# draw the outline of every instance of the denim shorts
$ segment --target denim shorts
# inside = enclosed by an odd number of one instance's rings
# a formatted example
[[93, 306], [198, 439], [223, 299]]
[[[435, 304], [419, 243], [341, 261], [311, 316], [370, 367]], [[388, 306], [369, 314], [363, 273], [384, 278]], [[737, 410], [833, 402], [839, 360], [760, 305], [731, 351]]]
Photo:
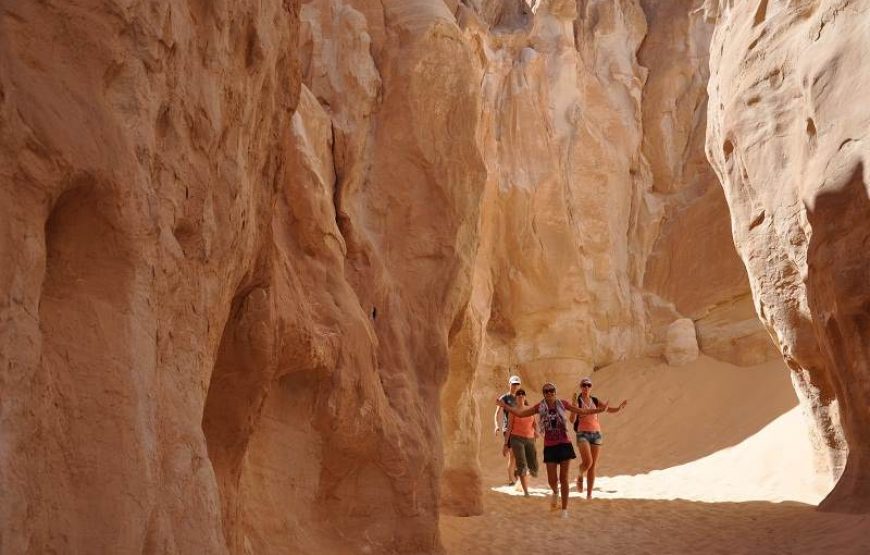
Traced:
[[583, 442], [587, 442], [593, 445], [599, 446], [602, 445], [603, 439], [601, 432], [578, 431], [576, 434], [577, 443]]

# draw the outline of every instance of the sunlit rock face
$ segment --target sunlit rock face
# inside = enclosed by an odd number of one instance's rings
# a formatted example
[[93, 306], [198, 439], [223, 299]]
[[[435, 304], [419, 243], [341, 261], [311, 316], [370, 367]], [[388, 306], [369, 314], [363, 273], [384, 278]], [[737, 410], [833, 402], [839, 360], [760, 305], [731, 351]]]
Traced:
[[666, 361], [673, 366], [681, 366], [697, 359], [699, 353], [695, 326], [691, 319], [684, 318], [675, 321], [668, 327], [667, 336], [667, 340], [664, 354]]
[[864, 56], [870, 46], [870, 6], [860, 1], [769, 1], [707, 2], [707, 15], [717, 21], [711, 51], [710, 107], [707, 140], [708, 155], [723, 184], [730, 209], [735, 242], [749, 273], [756, 311], [771, 332], [794, 373], [794, 381], [808, 411], [813, 415], [819, 440], [829, 448], [828, 465], [836, 475], [846, 463], [841, 480], [821, 506], [833, 510], [866, 511], [870, 505], [870, 261], [866, 253], [870, 234], [869, 104], [860, 100], [860, 93], [870, 82], [870, 68]]
[[[743, 265], [732, 249], [726, 203], [703, 157], [708, 47], [713, 28], [689, 1], [313, 0], [302, 2], [174, 2], [130, 7], [17, 4], [0, 15], [0, 288], [0, 376], [3, 394], [0, 485], [4, 494], [0, 552], [347, 552], [347, 542], [370, 552], [436, 552], [438, 510], [472, 515], [482, 510], [479, 455], [493, 396], [515, 372], [533, 392], [552, 379], [568, 394], [578, 377], [621, 358], [664, 355], [671, 324], [694, 330], [701, 353], [740, 365], [777, 355], [753, 313]], [[858, 307], [836, 299], [841, 323]], [[831, 272], [828, 293], [847, 287]], [[829, 401], [836, 385], [821, 381]]]
[[449, 10], [439, 3], [349, 6], [335, 1], [301, 7], [286, 1], [169, 3], [128, 6], [19, 3], [0, 14], [0, 289], [2, 415], [0, 552], [87, 553], [345, 552], [351, 538], [356, 550], [426, 552], [437, 549], [437, 478], [440, 465], [438, 391], [448, 371], [448, 334], [468, 296], [486, 168], [476, 142], [481, 114], [479, 65]]
[[656, 341], [661, 339], [668, 325], [680, 316], [694, 319], [701, 349], [708, 356], [746, 367], [780, 356], [754, 312], [745, 270], [733, 247], [727, 206], [720, 185], [704, 154], [707, 103], [708, 55], [712, 28], [692, 2], [670, 2], [646, 0], [642, 3], [648, 22], [647, 34], [638, 53], [639, 62], [649, 70], [643, 94], [643, 153], [650, 166], [652, 192], [661, 205], [661, 218], [652, 251], [647, 259], [643, 285], [650, 308], [649, 317]]
[[[297, 102], [299, 77], [293, 53], [297, 7], [291, 2], [166, 2], [127, 6], [104, 3], [20, 3], [5, 6], [0, 21], [0, 263], [0, 375], [2, 379], [2, 443], [0, 465], [2, 552], [116, 552], [225, 552], [242, 524], [233, 520], [239, 492], [239, 459], [268, 386], [287, 367], [272, 363], [285, 339], [274, 337], [278, 289], [271, 286], [276, 267], [270, 254], [270, 223], [277, 192], [286, 185], [284, 135]], [[236, 375], [250, 369], [234, 399], [220, 409], [226, 424], [218, 437], [202, 430], [211, 381], [232, 364]]]
[[[532, 2], [529, 9], [493, 11], [487, 3], [467, 2], [457, 6], [457, 19], [483, 67], [482, 100], [484, 108], [480, 142], [487, 168], [487, 185], [481, 213], [481, 238], [472, 280], [471, 297], [458, 330], [451, 338], [451, 371], [441, 400], [445, 448], [442, 505], [463, 515], [481, 511], [478, 450], [492, 447], [478, 438], [491, 436], [491, 397], [506, 388], [507, 375], [518, 372], [535, 397], [544, 380], [557, 382], [568, 397], [580, 377], [616, 360], [644, 355], [664, 356], [671, 323], [684, 319], [694, 321], [701, 352], [732, 363], [750, 365], [780, 356], [753, 311], [744, 267], [734, 251], [725, 197], [704, 155], [708, 50], [713, 27], [687, 2], [589, 1]], [[697, 355], [683, 349], [683, 358]]]

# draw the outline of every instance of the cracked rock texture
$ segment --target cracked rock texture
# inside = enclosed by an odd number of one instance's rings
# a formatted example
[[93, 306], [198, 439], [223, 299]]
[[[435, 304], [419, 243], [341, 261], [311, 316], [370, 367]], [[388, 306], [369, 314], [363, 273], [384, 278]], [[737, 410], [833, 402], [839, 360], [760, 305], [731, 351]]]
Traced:
[[707, 139], [708, 155], [724, 186], [730, 210], [735, 243], [749, 273], [756, 311], [775, 339], [793, 373], [793, 380], [806, 411], [812, 416], [817, 443], [828, 451], [825, 463], [840, 480], [821, 506], [830, 510], [866, 511], [870, 503], [870, 300], [870, 198], [870, 107], [859, 95], [870, 83], [870, 68], [863, 54], [870, 48], [870, 4], [857, 0], [768, 0], [727, 2], [707, 1], [707, 16], [718, 21], [711, 48], [710, 106]]

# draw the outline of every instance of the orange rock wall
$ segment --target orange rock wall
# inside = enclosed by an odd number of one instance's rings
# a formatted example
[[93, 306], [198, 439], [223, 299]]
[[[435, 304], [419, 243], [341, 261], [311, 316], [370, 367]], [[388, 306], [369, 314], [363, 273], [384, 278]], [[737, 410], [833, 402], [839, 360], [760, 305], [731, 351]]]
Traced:
[[[353, 59], [363, 41], [358, 12], [322, 23], [348, 48], [325, 66], [344, 61], [348, 75], [322, 75], [301, 37], [312, 34], [311, 7], [279, 2], [175, 2], [130, 6], [92, 3], [22, 3], [5, 7], [0, 24], [1, 287], [2, 403], [3, 448], [0, 453], [2, 552], [342, 552], [353, 541], [354, 550], [428, 552], [437, 547], [438, 399], [448, 368], [447, 335], [467, 294], [484, 178], [482, 154], [471, 148], [479, 112], [476, 70], [449, 12], [439, 25], [399, 1], [383, 12], [391, 22], [389, 37], [381, 33], [380, 76], [366, 74], [366, 57]], [[365, 103], [378, 101], [379, 116]]]
[[[2, 396], [0, 552], [340, 552], [437, 551], [437, 512], [480, 513], [480, 443], [492, 397], [514, 371], [534, 390], [546, 378], [571, 387], [578, 376], [625, 357], [665, 354], [670, 325], [693, 323], [701, 353], [748, 365], [777, 355], [755, 317], [742, 263], [730, 253], [727, 207], [756, 302], [763, 319], [794, 364], [802, 391], [822, 393], [811, 402], [824, 440], [842, 454], [836, 410], [842, 411], [849, 444], [864, 437], [860, 399], [831, 368], [846, 365], [859, 379], [867, 360], [849, 350], [862, 333], [861, 262], [833, 272], [844, 251], [861, 245], [861, 203], [813, 193], [812, 207], [785, 214], [822, 238], [805, 250], [808, 267], [824, 268], [780, 301], [737, 223], [749, 218], [748, 197], [776, 208], [779, 198], [737, 174], [717, 152], [743, 154], [743, 139], [709, 154], [727, 192], [728, 206], [703, 159], [708, 51], [713, 28], [688, 0], [491, 1], [487, 0], [313, 0], [302, 2], [179, 2], [131, 6], [94, 3], [12, 3], [0, 16], [0, 284], [0, 389]], [[723, 92], [714, 94], [708, 145], [744, 113], [742, 84]], [[731, 69], [719, 51], [744, 39], [721, 30], [746, 24], [737, 13], [720, 11], [713, 60], [713, 84]], [[864, 452], [852, 449], [840, 495], [848, 502], [862, 488]], [[853, 178], [861, 144], [856, 126], [843, 168]], [[763, 239], [780, 248], [781, 229]]]
[[870, 263], [865, 253], [870, 235], [870, 212], [867, 138], [870, 108], [855, 95], [870, 79], [870, 69], [863, 57], [870, 44], [870, 6], [861, 1], [767, 1], [707, 2], [707, 16], [718, 21], [711, 49], [710, 105], [707, 138], [708, 156], [723, 183], [730, 210], [735, 243], [749, 273], [756, 311], [775, 339], [793, 372], [793, 380], [807, 410], [814, 417], [817, 440], [828, 449], [827, 466], [842, 478], [822, 506], [836, 510], [866, 511], [870, 497], [870, 410], [867, 403], [870, 368], [868, 313], [870, 309]]

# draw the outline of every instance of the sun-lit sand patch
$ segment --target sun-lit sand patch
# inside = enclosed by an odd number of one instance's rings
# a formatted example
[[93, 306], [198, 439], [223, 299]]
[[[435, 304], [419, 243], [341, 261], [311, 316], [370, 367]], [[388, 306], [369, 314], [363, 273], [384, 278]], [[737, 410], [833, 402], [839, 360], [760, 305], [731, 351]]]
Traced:
[[494, 486], [485, 493], [486, 514], [478, 517], [442, 516], [442, 537], [448, 553], [515, 553], [538, 549], [571, 550], [588, 539], [599, 550], [617, 550], [631, 554], [692, 553], [815, 554], [864, 554], [870, 552], [870, 516], [821, 513], [813, 507], [831, 488], [831, 480], [815, 471], [800, 409], [794, 408], [738, 444], [689, 463], [643, 474], [597, 478], [592, 501], [575, 490], [576, 469], [573, 465], [568, 519], [549, 509], [550, 493], [544, 473], [532, 480], [528, 499], [516, 486]]
[[[704, 502], [793, 501], [815, 505], [829, 492], [834, 483], [829, 476], [816, 472], [812, 462], [812, 448], [804, 429], [803, 417], [796, 407], [775, 420], [760, 431], [739, 444], [684, 465], [637, 475], [625, 475], [597, 478], [593, 493], [595, 498], [612, 499], [651, 499], [668, 500], [679, 499]], [[549, 495], [549, 490], [539, 477], [530, 490], [531, 497], [543, 497]], [[491, 488], [495, 492], [522, 497], [522, 491], [507, 485]], [[570, 497], [581, 496], [574, 490], [573, 480]]]
[[597, 478], [591, 502], [575, 489], [578, 461], [571, 462], [569, 514], [567, 520], [549, 508], [550, 493], [543, 464], [538, 477], [530, 479], [530, 497], [526, 498], [516, 486], [507, 486], [498, 438], [483, 435], [481, 457], [487, 489], [484, 493], [484, 514], [476, 517], [441, 516], [442, 541], [449, 554], [521, 553], [530, 550], [576, 550], [586, 542], [594, 549], [636, 554], [714, 553], [793, 554], [870, 554], [870, 516], [821, 513], [814, 507], [833, 486], [829, 476], [817, 471], [805, 420], [796, 403], [786, 367], [779, 361], [744, 369], [703, 357], [695, 363], [675, 369], [652, 360], [627, 361], [595, 373], [595, 387], [602, 398], [631, 400], [625, 413], [602, 416], [605, 440], [600, 463], [602, 476]]
[[800, 409], [794, 408], [739, 444], [719, 451], [701, 459], [683, 465], [633, 476], [626, 475], [597, 478], [595, 496], [607, 498], [683, 499], [695, 501], [718, 502], [743, 501], [796, 501], [815, 505], [819, 503], [834, 485], [830, 476], [816, 471], [813, 464], [813, 453]]

